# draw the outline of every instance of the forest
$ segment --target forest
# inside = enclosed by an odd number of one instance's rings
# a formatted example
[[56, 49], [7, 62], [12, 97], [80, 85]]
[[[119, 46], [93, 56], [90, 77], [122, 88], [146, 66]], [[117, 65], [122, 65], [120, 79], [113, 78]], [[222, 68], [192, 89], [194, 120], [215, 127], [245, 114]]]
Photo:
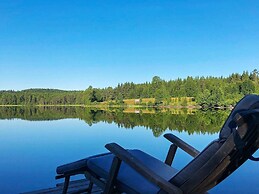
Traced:
[[[180, 78], [167, 81], [162, 79], [158, 76], [154, 76], [150, 82], [148, 82], [137, 84], [132, 82], [120, 83], [116, 87], [96, 88], [90, 86], [85, 90], [69, 91], [54, 89], [28, 89], [19, 91], [7, 90], [0, 91], [0, 105], [26, 105], [30, 106], [37, 105], [86, 105], [122, 105], [125, 103], [125, 99], [139, 99], [139, 104], [145, 106], [168, 106], [172, 105], [172, 98], [191, 97], [196, 105], [212, 107], [210, 106], [233, 106], [241, 98], [245, 95], [253, 93], [258, 94], [259, 92], [259, 71], [256, 69], [251, 72], [245, 71], [241, 74], [237, 73], [233, 73], [227, 77], [214, 77], [210, 76], [206, 77], [195, 77], [189, 76], [186, 78]], [[188, 102], [183, 101], [181, 105], [188, 105]], [[155, 99], [148, 101], [142, 101], [142, 99]]]

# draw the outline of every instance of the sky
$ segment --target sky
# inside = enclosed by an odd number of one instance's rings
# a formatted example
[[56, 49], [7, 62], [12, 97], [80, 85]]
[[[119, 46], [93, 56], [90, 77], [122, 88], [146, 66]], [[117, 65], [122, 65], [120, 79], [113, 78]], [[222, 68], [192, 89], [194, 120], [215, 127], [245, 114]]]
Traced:
[[233, 73], [239, 73], [259, 69], [259, 0], [253, 0], [128, 0], [79, 0], [75, 1], [65, 0], [0, 0], [0, 90], [20, 90], [32, 88], [52, 88], [68, 90], [84, 90], [91, 86], [99, 88], [104, 88], [110, 86], [115, 87], [119, 83], [131, 82], [140, 83], [151, 81], [155, 75], [165, 80], [172, 80], [189, 76], [228, 76]]

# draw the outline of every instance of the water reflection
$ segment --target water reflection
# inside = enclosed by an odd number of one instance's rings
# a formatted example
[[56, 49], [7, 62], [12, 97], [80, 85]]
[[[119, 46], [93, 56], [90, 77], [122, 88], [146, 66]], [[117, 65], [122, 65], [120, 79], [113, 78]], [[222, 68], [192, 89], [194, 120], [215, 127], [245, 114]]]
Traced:
[[[152, 109], [88, 109], [80, 107], [0, 107], [0, 151], [1, 155], [0, 166], [0, 193], [17, 193], [52, 187], [58, 182], [54, 180], [55, 174], [55, 170], [58, 165], [74, 161], [92, 155], [107, 152], [104, 146], [106, 143], [115, 142], [126, 148], [137, 148], [163, 161], [165, 159], [170, 143], [163, 138], [162, 133], [171, 132], [192, 145], [200, 151], [213, 140], [218, 138], [218, 132], [230, 111], [225, 111], [177, 110], [162, 109], [158, 110]], [[223, 193], [235, 194], [238, 193], [259, 193], [258, 181], [259, 167], [259, 163], [248, 161], [229, 177], [216, 187], [209, 191], [210, 194]], [[193, 158], [179, 149], [173, 164], [174, 168], [181, 169]], [[134, 130], [126, 130], [126, 128], [134, 128]]]
[[0, 107], [0, 119], [10, 119], [17, 118], [31, 121], [54, 120], [69, 118], [78, 118], [85, 121], [90, 126], [99, 122], [116, 123], [118, 127], [127, 128], [133, 128], [138, 126], [145, 127], [152, 130], [154, 136], [159, 137], [166, 129], [189, 132], [187, 134], [200, 133], [206, 133], [213, 134], [218, 132], [230, 111], [228, 110], [209, 110], [209, 111], [190, 109], [142, 109], [128, 108], [124, 109], [122, 108], [104, 109], [77, 107]]

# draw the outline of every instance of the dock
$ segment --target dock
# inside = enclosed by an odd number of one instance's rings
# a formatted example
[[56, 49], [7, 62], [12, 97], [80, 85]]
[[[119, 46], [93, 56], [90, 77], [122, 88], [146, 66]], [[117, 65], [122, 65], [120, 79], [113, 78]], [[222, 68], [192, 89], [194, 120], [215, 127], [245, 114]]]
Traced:
[[[70, 182], [67, 194], [83, 193], [87, 193], [86, 191], [88, 187], [89, 182], [90, 181], [86, 179], [82, 179], [80, 180], [70, 181]], [[57, 187], [42, 189], [39, 190], [22, 193], [23, 194], [62, 194], [62, 191], [64, 183], [60, 183], [55, 186]], [[101, 194], [102, 190], [98, 187], [95, 185], [94, 185], [91, 193], [96, 194]]]

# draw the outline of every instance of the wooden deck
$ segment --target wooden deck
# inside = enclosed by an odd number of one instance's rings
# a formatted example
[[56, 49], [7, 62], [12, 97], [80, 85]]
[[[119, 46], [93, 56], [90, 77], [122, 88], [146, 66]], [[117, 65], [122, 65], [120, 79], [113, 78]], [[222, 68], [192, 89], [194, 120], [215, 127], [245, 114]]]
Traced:
[[[70, 181], [70, 182], [67, 194], [78, 193], [85, 193], [87, 192], [83, 192], [87, 189], [89, 181], [85, 179], [81, 179], [83, 180]], [[63, 187], [63, 183], [59, 183], [61, 184], [57, 184], [56, 187], [52, 188], [42, 189], [41, 190], [26, 192], [22, 194], [61, 194], [62, 192]], [[101, 189], [95, 185], [94, 185], [91, 193], [96, 194], [101, 194]]]

